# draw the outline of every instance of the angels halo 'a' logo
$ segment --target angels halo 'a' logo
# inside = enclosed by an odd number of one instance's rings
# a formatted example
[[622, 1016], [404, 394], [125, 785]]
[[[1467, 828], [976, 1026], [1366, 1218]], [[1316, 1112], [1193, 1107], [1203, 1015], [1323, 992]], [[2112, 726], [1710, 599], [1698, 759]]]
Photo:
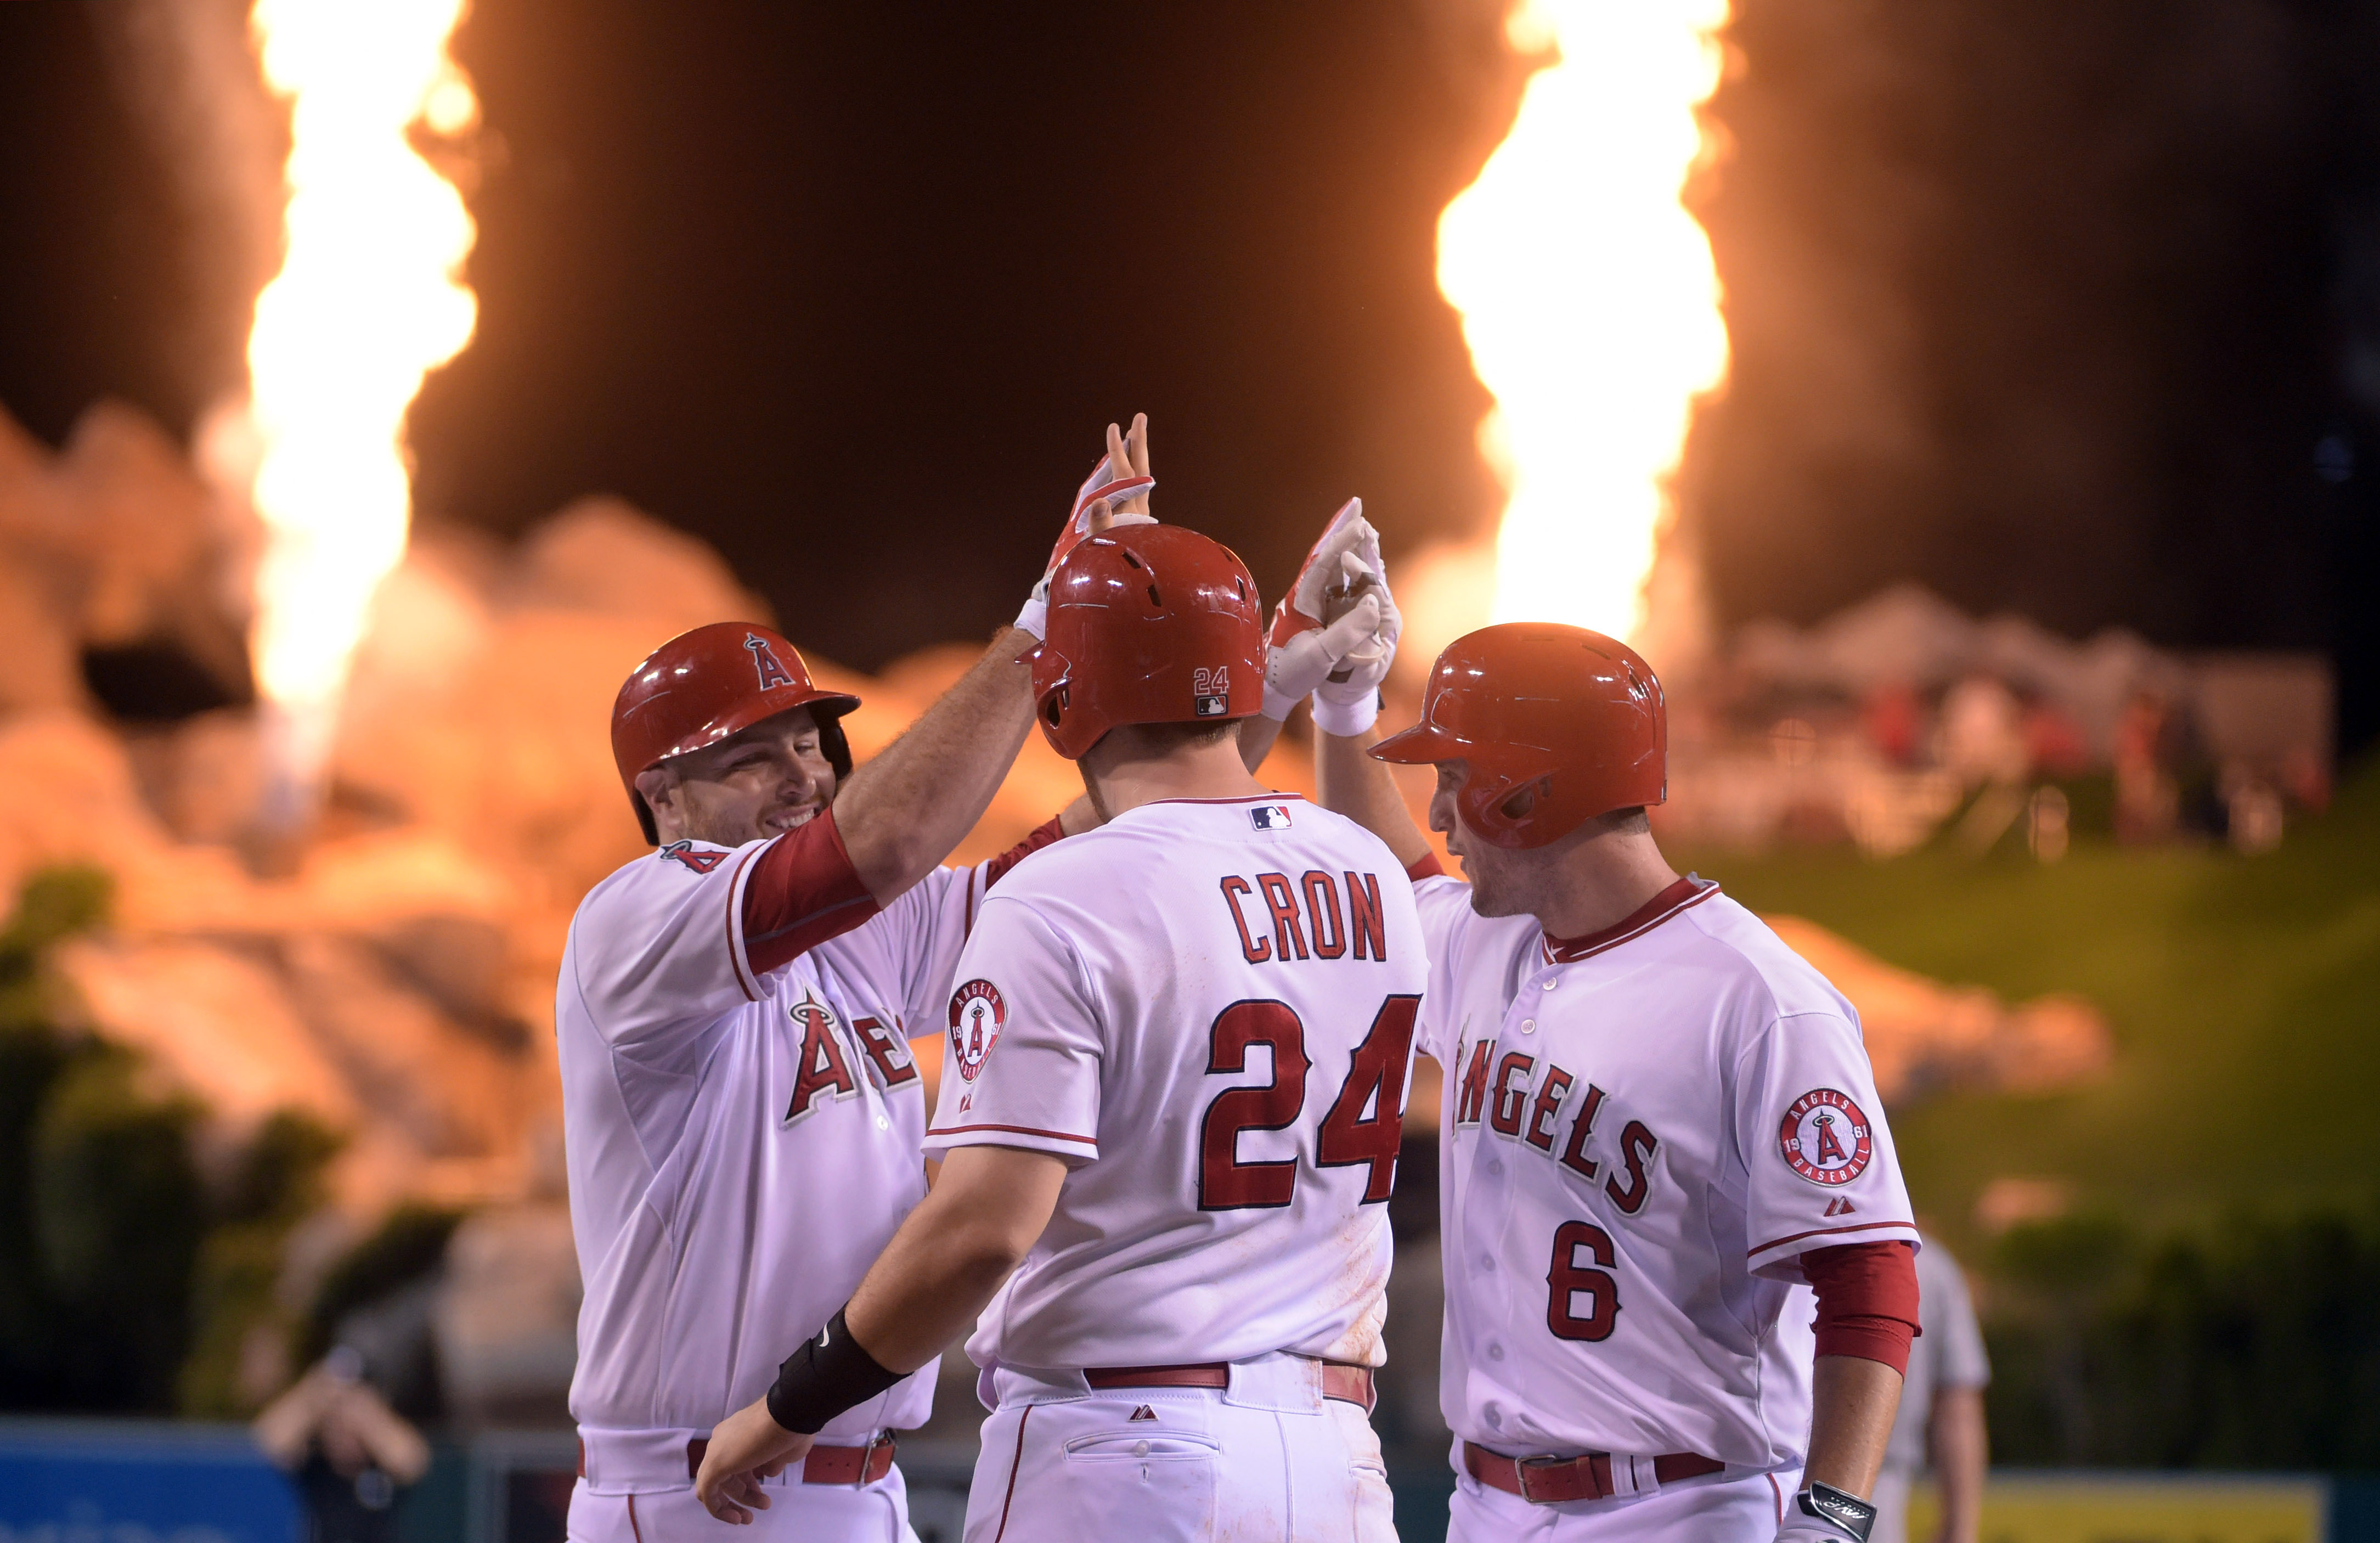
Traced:
[[756, 633], [748, 633], [743, 646], [752, 652], [759, 679], [759, 689], [765, 691], [779, 686], [793, 686], [795, 682], [792, 674], [778, 658], [769, 641]]
[[977, 1077], [1004, 1023], [1005, 1004], [998, 988], [987, 979], [978, 978], [965, 982], [956, 990], [950, 1003], [949, 1027], [952, 1059], [963, 1080], [971, 1082]]
[[717, 868], [730, 853], [724, 852], [696, 852], [691, 842], [681, 840], [660, 848], [658, 855], [662, 857], [678, 861], [690, 870], [699, 874], [708, 874]]
[[1780, 1154], [1798, 1177], [1830, 1189], [1850, 1183], [1863, 1172], [1873, 1156], [1873, 1131], [1861, 1109], [1841, 1091], [1821, 1087], [1802, 1095], [1786, 1112], [1779, 1131]]

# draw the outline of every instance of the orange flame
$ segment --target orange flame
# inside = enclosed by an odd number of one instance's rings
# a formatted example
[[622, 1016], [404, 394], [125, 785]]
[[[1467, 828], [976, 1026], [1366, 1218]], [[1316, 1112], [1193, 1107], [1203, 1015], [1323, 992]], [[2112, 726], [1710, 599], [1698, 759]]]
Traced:
[[1673, 507], [1669, 492], [1696, 399], [1724, 380], [1728, 353], [1718, 281], [1706, 236], [1680, 200], [1684, 181], [1705, 150], [1697, 111], [1718, 83], [1727, 0], [1519, 0], [1507, 20], [1507, 40], [1524, 55], [1558, 55], [1529, 80], [1514, 125], [1472, 186], [1448, 205], [1439, 224], [1439, 285], [1460, 313], [1475, 373], [1497, 401], [1478, 430], [1480, 446], [1508, 493], [1498, 541], [1493, 620], [1562, 620], [1627, 638], [1645, 630], [1645, 584]]
[[405, 416], [427, 372], [454, 357], [472, 336], [476, 302], [459, 276], [476, 233], [457, 190], [415, 152], [409, 138], [417, 122], [437, 135], [459, 134], [477, 121], [477, 98], [445, 50], [467, 0], [256, 0], [250, 19], [268, 84], [289, 102], [292, 128], [284, 265], [259, 298], [249, 346], [250, 432], [259, 456], [251, 498], [266, 531], [249, 644], [260, 692], [272, 708], [285, 797], [301, 801], [281, 816], [300, 814], [328, 757], [340, 696], [377, 585], [403, 556], [410, 512], [410, 463], [404, 441]]

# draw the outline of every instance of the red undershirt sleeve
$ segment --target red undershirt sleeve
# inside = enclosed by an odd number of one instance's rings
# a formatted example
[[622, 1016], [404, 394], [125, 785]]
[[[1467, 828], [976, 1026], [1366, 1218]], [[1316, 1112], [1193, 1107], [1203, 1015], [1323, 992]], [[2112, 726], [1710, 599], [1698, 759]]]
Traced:
[[1416, 883], [1429, 878], [1442, 876], [1445, 872], [1443, 866], [1434, 852], [1429, 852], [1406, 868], [1405, 872], [1410, 881]]
[[879, 907], [854, 868], [830, 808], [801, 827], [780, 837], [755, 859], [743, 893], [742, 919], [747, 959], [755, 976], [781, 967], [811, 948], [858, 927], [878, 914]]
[[984, 887], [987, 892], [1027, 856], [1062, 839], [1064, 834], [1060, 817], [1054, 816], [1043, 824], [1036, 828], [1020, 842], [985, 866]]
[[1816, 1354], [1848, 1355], [1877, 1361], [1905, 1375], [1913, 1339], [1919, 1331], [1919, 1291], [1912, 1245], [1902, 1240], [1835, 1246], [1807, 1251], [1799, 1257], [1803, 1274], [1817, 1294]]

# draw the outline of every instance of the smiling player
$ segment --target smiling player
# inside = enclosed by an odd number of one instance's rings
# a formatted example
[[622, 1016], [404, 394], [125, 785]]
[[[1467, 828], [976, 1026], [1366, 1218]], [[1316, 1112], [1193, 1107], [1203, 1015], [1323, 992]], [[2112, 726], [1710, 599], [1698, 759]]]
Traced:
[[[970, 673], [869, 765], [855, 772], [840, 721], [858, 700], [818, 688], [789, 641], [768, 628], [737, 623], [699, 627], [659, 648], [621, 687], [611, 727], [616, 762], [653, 854], [619, 869], [587, 895], [572, 923], [556, 999], [573, 1226], [585, 1288], [571, 1406], [579, 1428], [582, 1466], [567, 1525], [575, 1543], [649, 1543], [717, 1536], [691, 1485], [713, 1424], [766, 1389], [784, 1345], [819, 1331], [925, 1190], [920, 1156], [926, 1111], [908, 1039], [939, 1031], [954, 961], [987, 894], [1024, 856], [1094, 818], [1080, 803], [998, 861], [958, 870], [936, 867], [981, 816], [1028, 731], [1034, 709], [1022, 655], [1047, 624], [1045, 582]], [[774, 1532], [788, 1538], [895, 1540], [910, 1536], [892, 1433], [924, 1422], [932, 1394], [929, 1376], [854, 1406], [826, 1429], [806, 1464], [775, 1482]], [[1127, 438], [1110, 427], [1109, 456], [1075, 501], [1050, 566], [1111, 517], [1147, 522], [1146, 420]]]

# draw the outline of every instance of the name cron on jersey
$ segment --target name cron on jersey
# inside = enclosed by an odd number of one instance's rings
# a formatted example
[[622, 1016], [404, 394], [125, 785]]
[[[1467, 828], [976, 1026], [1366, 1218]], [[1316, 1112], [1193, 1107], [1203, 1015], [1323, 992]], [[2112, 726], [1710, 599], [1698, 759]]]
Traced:
[[788, 1016], [802, 1031], [795, 1084], [783, 1124], [788, 1129], [830, 1104], [858, 1095], [858, 1086], [847, 1046], [856, 1041], [880, 1089], [887, 1094], [903, 1086], [919, 1083], [919, 1074], [897, 1021], [892, 1029], [871, 1015], [855, 1019], [848, 1038], [832, 1008], [805, 993], [803, 1000], [787, 1005]]
[[1499, 1052], [1499, 1040], [1483, 1038], [1457, 1058], [1462, 1072], [1457, 1092], [1454, 1124], [1457, 1127], [1483, 1125], [1495, 1135], [1536, 1150], [1592, 1186], [1600, 1180], [1607, 1197], [1625, 1215], [1640, 1213], [1649, 1197], [1653, 1159], [1659, 1149], [1659, 1138], [1641, 1121], [1627, 1119], [1608, 1159], [1586, 1155], [1609, 1095], [1596, 1084], [1582, 1084], [1576, 1074], [1546, 1060], [1541, 1078], [1539, 1058], [1520, 1051]]
[[1259, 872], [1252, 878], [1228, 874], [1220, 881], [1220, 894], [1235, 928], [1245, 959], [1253, 964], [1318, 959], [1388, 960], [1379, 879], [1371, 873], [1311, 870], [1295, 879], [1282, 872]]

